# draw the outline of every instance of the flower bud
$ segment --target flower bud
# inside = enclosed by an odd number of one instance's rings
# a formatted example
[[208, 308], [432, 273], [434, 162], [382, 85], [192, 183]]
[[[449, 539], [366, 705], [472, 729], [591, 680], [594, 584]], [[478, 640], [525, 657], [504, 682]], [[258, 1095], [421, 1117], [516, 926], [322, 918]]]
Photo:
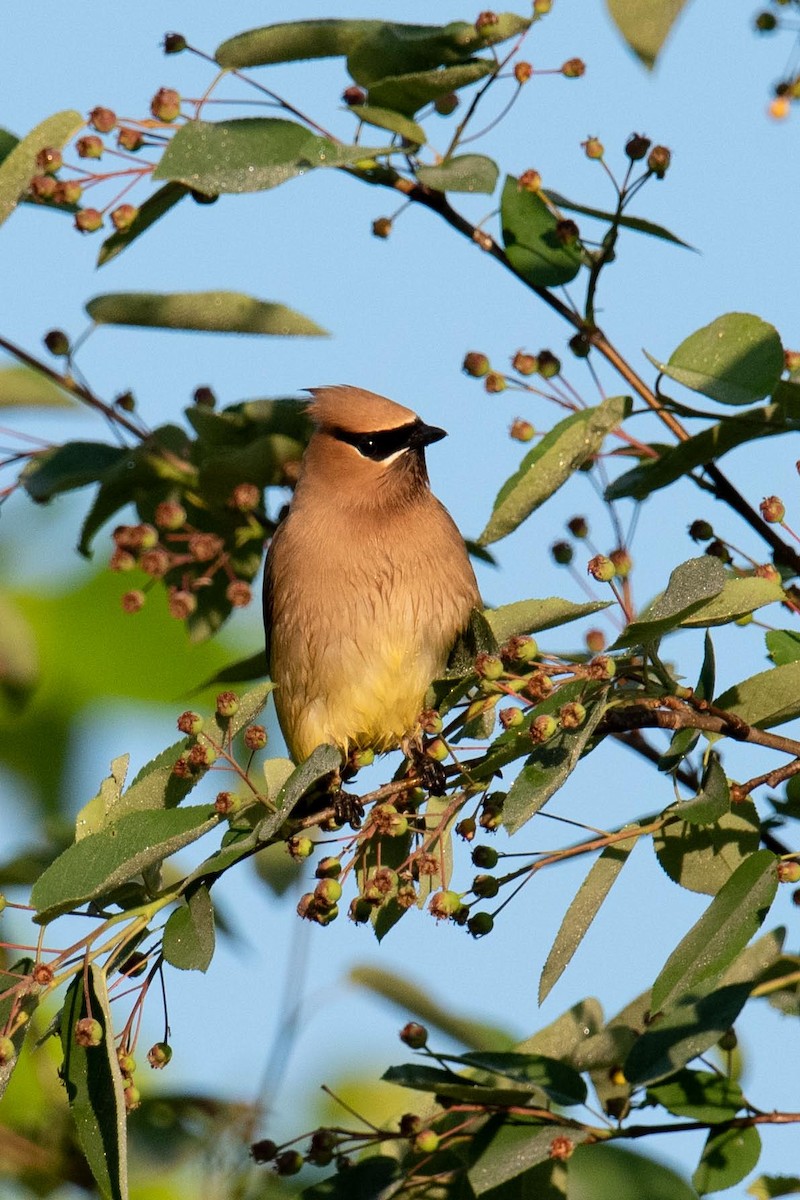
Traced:
[[670, 165], [671, 157], [671, 153], [669, 149], [661, 145], [656, 145], [650, 152], [647, 159], [647, 165], [649, 170], [659, 179], [663, 179]]
[[520, 189], [532, 193], [536, 193], [541, 189], [542, 179], [540, 173], [533, 169], [527, 169], [519, 175], [518, 184]]
[[162, 87], [151, 100], [150, 110], [154, 118], [165, 123], [171, 123], [180, 115], [181, 107], [181, 101], [180, 94], [174, 89]]
[[769, 523], [783, 523], [785, 516], [785, 507], [781, 499], [776, 496], [770, 496], [764, 498], [759, 506], [762, 517]]
[[651, 145], [651, 140], [643, 135], [633, 133], [629, 138], [625, 146], [625, 153], [631, 162], [639, 161], [643, 159], [647, 153]]
[[428, 1036], [428, 1031], [425, 1026], [416, 1022], [408, 1022], [401, 1030], [399, 1034], [400, 1040], [412, 1049], [421, 1049], [427, 1044]]
[[489, 372], [490, 364], [488, 357], [480, 352], [468, 352], [465, 356], [462, 365], [463, 372], [474, 378], [480, 378], [484, 376]]

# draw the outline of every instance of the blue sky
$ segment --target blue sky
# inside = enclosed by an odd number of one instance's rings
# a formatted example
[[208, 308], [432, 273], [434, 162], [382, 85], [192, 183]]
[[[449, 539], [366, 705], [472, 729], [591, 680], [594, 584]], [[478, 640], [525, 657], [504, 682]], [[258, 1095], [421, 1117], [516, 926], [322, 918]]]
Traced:
[[[93, 334], [79, 360], [94, 388], [108, 398], [130, 386], [150, 423], [175, 417], [199, 383], [212, 385], [224, 403], [255, 396], [292, 394], [316, 384], [350, 382], [390, 395], [451, 432], [428, 456], [433, 485], [467, 536], [481, 531], [496, 491], [522, 455], [505, 431], [517, 415], [546, 428], [554, 413], [542, 402], [509, 392], [491, 397], [458, 370], [466, 350], [481, 349], [502, 367], [519, 347], [565, 354], [566, 329], [483, 253], [421, 211], [406, 211], [387, 242], [370, 236], [371, 221], [396, 207], [392, 196], [323, 171], [268, 193], [221, 199], [214, 207], [186, 205], [120, 258], [96, 272], [97, 237], [81, 237], [55, 214], [20, 209], [0, 231], [5, 303], [0, 303], [1, 333], [34, 351], [52, 325], [79, 334], [86, 300], [103, 291], [231, 288], [292, 305], [331, 331], [331, 339], [259, 339], [104, 329]], [[526, 56], [543, 69], [580, 55], [589, 67], [584, 79], [535, 78], [504, 125], [471, 148], [496, 157], [504, 173], [535, 167], [552, 189], [587, 204], [610, 205], [614, 197], [600, 167], [586, 159], [579, 145], [589, 134], [600, 137], [612, 167], [624, 169], [623, 144], [634, 129], [673, 149], [667, 180], [647, 186], [632, 211], [667, 226], [698, 249], [698, 255], [634, 234], [622, 239], [618, 261], [602, 282], [600, 324], [640, 371], [648, 371], [642, 348], [663, 359], [690, 332], [726, 311], [750, 311], [777, 325], [787, 347], [800, 347], [795, 271], [796, 120], [775, 124], [765, 116], [770, 84], [779, 76], [790, 42], [754, 36], [748, 6], [726, 13], [706, 0], [690, 3], [655, 71], [647, 74], [622, 46], [601, 5], [560, 0], [531, 38]], [[568, 972], [540, 1012], [535, 1002], [538, 971], [585, 866], [566, 867], [538, 880], [510, 907], [495, 935], [479, 943], [413, 914], [378, 949], [368, 933], [341, 921], [326, 931], [301, 925], [250, 882], [225, 882], [221, 898], [247, 931], [248, 949], [223, 945], [207, 977], [173, 980], [171, 1013], [176, 1045], [175, 1079], [249, 1096], [275, 1030], [277, 1001], [298, 943], [307, 942], [311, 966], [301, 983], [309, 1017], [289, 1064], [303, 1084], [288, 1083], [277, 1101], [288, 1129], [300, 1097], [358, 1065], [402, 1060], [393, 1033], [403, 1020], [342, 983], [350, 965], [368, 960], [425, 981], [438, 997], [527, 1035], [585, 994], [598, 994], [610, 1014], [640, 990], [707, 902], [670, 885], [642, 845]], [[1, 124], [20, 135], [55, 110], [106, 105], [121, 114], [142, 115], [159, 85], [197, 96], [211, 78], [205, 66], [188, 56], [165, 59], [158, 46], [165, 30], [177, 29], [210, 53], [223, 38], [270, 19], [269, 7], [249, 0], [230, 6], [142, 1], [122, 26], [83, 6], [41, 2], [33, 30], [30, 5], [5, 5], [0, 43]], [[569, 516], [597, 508], [587, 481], [580, 476], [497, 549], [500, 570], [480, 573], [487, 603], [554, 594], [582, 598], [547, 552]], [[633, 546], [640, 602], [659, 590], [673, 566], [694, 553], [685, 526], [702, 515], [753, 554], [758, 543], [688, 482], [647, 502]], [[667, 791], [620, 749], [609, 749], [602, 782], [584, 763], [552, 807], [566, 816], [605, 826], [668, 803]], [[782, 1045], [781, 1062], [754, 1063], [746, 1084], [756, 1103], [792, 1108], [798, 1031], [762, 1005], [744, 1024], [754, 1061], [767, 1046]], [[778, 491], [797, 525], [796, 450], [766, 441], [730, 455], [727, 467], [751, 502]], [[49, 587], [55, 565], [79, 573], [87, 568], [70, 551], [78, 506], [65, 501], [46, 511], [47, 549], [14, 542], [14, 507], [3, 525], [14, 546], [18, 577]], [[338, 108], [345, 67], [338, 62], [275, 68], [269, 82], [346, 137], [353, 117]], [[74, 773], [79, 803], [92, 794], [110, 759], [130, 744], [131, 713], [113, 708], [95, 715]], [[308, 0], [292, 16], [383, 16], [412, 22], [475, 17], [457, 3], [324, 3]], [[715, 635], [723, 686], [764, 667], [763, 644], [756, 632], [730, 629]], [[135, 758], [142, 762], [172, 737], [170, 710], [136, 714]], [[90, 417], [42, 417], [36, 430], [53, 439], [104, 434]], [[785, 1131], [767, 1131], [764, 1167], [776, 1172], [795, 1169]], [[192, 1054], [221, 1004], [237, 1036]], [[697, 670], [702, 637], [687, 633], [669, 644], [690, 677]], [[543, 848], [556, 834], [544, 820], [519, 835], [515, 848]], [[567, 377], [591, 402], [596, 395], [584, 364], [570, 360]], [[653, 1147], [693, 1165], [701, 1143]], [[781, 895], [770, 925], [784, 919], [797, 934], [797, 910]], [[465, 199], [462, 210], [476, 220], [493, 206], [489, 197]], [[242, 637], [258, 645], [258, 622], [250, 614], [241, 618]], [[601, 515], [592, 531], [605, 550], [614, 544]], [[432, 144], [443, 150], [452, 126], [440, 118]], [[645, 417], [634, 428], [641, 438], [662, 436]], [[567, 634], [555, 632], [544, 641], [548, 649], [563, 648]], [[600, 373], [609, 393], [622, 390], [606, 371]], [[498, 980], [490, 996], [474, 980]]]

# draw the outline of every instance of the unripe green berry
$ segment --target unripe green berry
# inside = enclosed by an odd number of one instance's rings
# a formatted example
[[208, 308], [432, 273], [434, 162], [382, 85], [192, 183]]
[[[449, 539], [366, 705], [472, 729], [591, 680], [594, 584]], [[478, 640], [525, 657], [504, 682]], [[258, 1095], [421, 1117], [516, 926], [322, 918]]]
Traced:
[[87, 233], [95, 232], [101, 228], [103, 224], [103, 218], [101, 213], [97, 209], [91, 208], [84, 208], [76, 213], [74, 221], [75, 226], [80, 232]]
[[459, 837], [468, 842], [474, 839], [477, 827], [474, 818], [464, 818], [455, 826], [455, 831]]
[[554, 736], [558, 729], [558, 721], [550, 714], [540, 714], [531, 722], [530, 729], [530, 738], [536, 744], [540, 744], [545, 742]]
[[130, 204], [121, 204], [111, 212], [111, 221], [117, 231], [124, 231], [130, 228], [138, 215], [139, 211], [138, 207]]
[[87, 1048], [97, 1047], [102, 1043], [104, 1036], [103, 1028], [98, 1020], [88, 1017], [84, 1017], [75, 1022], [74, 1033], [76, 1043], [82, 1047]]
[[164, 53], [170, 55], [180, 53], [187, 48], [187, 40], [181, 33], [170, 32], [165, 35], [163, 43]]
[[524, 717], [521, 708], [510, 706], [500, 710], [498, 714], [501, 725], [505, 729], [515, 728], [523, 723]]
[[436, 920], [451, 919], [462, 906], [461, 898], [459, 894], [451, 890], [444, 889], [434, 893], [430, 898], [428, 907], [430, 912]]
[[107, 133], [111, 131], [116, 124], [116, 114], [111, 110], [101, 106], [97, 106], [89, 113], [88, 123], [99, 133]]
[[621, 578], [625, 578], [629, 575], [633, 565], [630, 554], [626, 548], [616, 548], [609, 556], [614, 566], [617, 577]]
[[45, 147], [36, 155], [36, 164], [39, 169], [46, 174], [53, 175], [59, 171], [63, 165], [63, 156], [60, 148], [50, 147]]
[[584, 150], [587, 158], [591, 160], [598, 160], [603, 158], [604, 154], [604, 148], [601, 142], [595, 137], [590, 137], [581, 144]]
[[424, 1129], [415, 1135], [413, 1142], [413, 1149], [419, 1153], [428, 1154], [435, 1152], [438, 1148], [440, 1143], [440, 1137], [433, 1129]]
[[372, 748], [367, 747], [353, 752], [350, 757], [350, 761], [353, 767], [358, 770], [372, 765], [375, 756]]
[[273, 1160], [277, 1154], [278, 1148], [277, 1144], [270, 1139], [261, 1139], [251, 1145], [250, 1152], [251, 1156], [256, 1163], [262, 1164]]
[[139, 131], [128, 127], [124, 127], [119, 129], [117, 136], [117, 144], [119, 148], [131, 152], [135, 152], [139, 150], [143, 144], [143, 134]]
[[180, 731], [187, 735], [195, 736], [200, 733], [203, 727], [203, 717], [198, 713], [191, 710], [187, 710], [180, 715], [177, 722], [177, 726]]
[[615, 577], [616, 571], [615, 566], [610, 557], [602, 555], [595, 555], [587, 565], [587, 571], [593, 578], [599, 582], [609, 582]]
[[47, 332], [43, 339], [44, 344], [51, 354], [57, 357], [64, 357], [70, 354], [70, 343], [66, 333], [59, 329], [54, 329]]
[[543, 378], [548, 379], [553, 378], [559, 375], [561, 371], [561, 362], [553, 353], [548, 350], [544, 349], [539, 352], [538, 358], [539, 364], [539, 371]]
[[467, 927], [472, 936], [476, 938], [485, 936], [492, 931], [494, 924], [494, 920], [490, 913], [486, 912], [477, 912], [472, 915], [467, 922]]
[[225, 691], [218, 694], [216, 698], [216, 711], [219, 716], [225, 719], [230, 719], [239, 711], [239, 699], [236, 693], [232, 691]]
[[373, 905], [367, 900], [362, 897], [356, 897], [351, 902], [348, 912], [349, 919], [358, 924], [366, 924], [370, 919]]
[[340, 857], [330, 856], [326, 856], [319, 861], [315, 870], [315, 876], [319, 879], [323, 879], [327, 878], [336, 879], [341, 873], [342, 865]]
[[328, 909], [337, 904], [342, 894], [342, 886], [337, 879], [329, 877], [321, 878], [315, 889], [314, 894], [317, 906], [324, 909]]
[[304, 835], [294, 835], [287, 840], [286, 845], [287, 850], [295, 861], [302, 861], [310, 857], [314, 850], [314, 843], [311, 838]]
[[567, 521], [567, 527], [572, 536], [578, 539], [583, 539], [587, 537], [589, 532], [588, 522], [584, 516], [576, 516]]
[[445, 761], [449, 755], [449, 751], [444, 741], [440, 738], [435, 738], [426, 745], [425, 752], [427, 756], [439, 762]]
[[559, 565], [569, 565], [572, 561], [574, 554], [572, 546], [567, 541], [556, 541], [550, 548], [552, 557], [555, 563]]
[[512, 360], [512, 368], [519, 374], [525, 376], [530, 376], [534, 374], [538, 371], [538, 361], [537, 356], [518, 350]]
[[244, 743], [247, 749], [251, 751], [257, 751], [263, 749], [267, 744], [267, 735], [266, 730], [263, 725], [254, 724], [247, 727], [244, 732]]
[[507, 386], [504, 376], [498, 372], [494, 371], [489, 371], [484, 378], [484, 387], [488, 394], [497, 394], [505, 390]]
[[783, 523], [785, 516], [785, 507], [782, 500], [776, 496], [770, 496], [764, 498], [759, 506], [762, 517], [769, 523]]
[[527, 169], [521, 173], [518, 179], [518, 185], [519, 189], [535, 194], [540, 191], [542, 183], [542, 178], [539, 171], [532, 169]]
[[498, 881], [494, 876], [486, 874], [478, 874], [473, 879], [471, 889], [474, 895], [486, 899], [495, 897], [498, 894], [500, 886]]
[[292, 1176], [298, 1174], [303, 1166], [303, 1157], [298, 1150], [290, 1149], [282, 1152], [276, 1156], [274, 1161], [275, 1169], [278, 1175], [284, 1177]]
[[708, 541], [714, 538], [714, 532], [713, 528], [709, 522], [704, 520], [695, 520], [689, 527], [688, 532], [693, 541], [697, 542]]
[[794, 884], [800, 881], [800, 862], [793, 859], [783, 859], [778, 861], [777, 866], [778, 879], [780, 883], [789, 883]]
[[452, 114], [460, 104], [460, 100], [456, 93], [452, 92], [442, 96], [437, 97], [434, 101], [434, 108], [438, 115], [443, 116], [448, 116]]
[[166, 123], [171, 123], [180, 115], [181, 107], [181, 100], [180, 95], [176, 90], [169, 88], [160, 88], [151, 101], [150, 110], [152, 114], [156, 119]]
[[76, 151], [79, 157], [89, 159], [101, 159], [104, 149], [104, 145], [101, 138], [95, 135], [88, 135], [77, 140], [75, 144]]
[[157, 1042], [149, 1050], [147, 1056], [147, 1060], [152, 1069], [163, 1069], [171, 1061], [173, 1054], [172, 1048], [165, 1042]]
[[502, 677], [504, 673], [504, 667], [502, 661], [498, 656], [485, 653], [480, 653], [475, 660], [475, 671], [479, 678], [483, 678], [491, 680], [496, 680]]
[[524, 443], [530, 442], [536, 435], [536, 430], [534, 425], [528, 420], [521, 418], [515, 418], [509, 428], [509, 436], [514, 440]]
[[6, 1036], [0, 1036], [0, 1066], [5, 1066], [13, 1062], [16, 1057], [16, 1049], [11, 1038]]
[[559, 711], [559, 717], [562, 727], [566, 729], [572, 729], [580, 727], [586, 719], [586, 709], [580, 702], [571, 702], [562, 706]]

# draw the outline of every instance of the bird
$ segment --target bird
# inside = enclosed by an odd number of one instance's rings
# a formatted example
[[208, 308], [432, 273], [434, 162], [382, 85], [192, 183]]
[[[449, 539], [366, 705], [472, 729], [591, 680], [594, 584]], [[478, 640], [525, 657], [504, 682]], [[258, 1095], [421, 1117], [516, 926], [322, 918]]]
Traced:
[[336, 385], [308, 389], [312, 396], [307, 409], [315, 427], [303, 457], [292, 500], [269, 545], [264, 575], [264, 615], [269, 669], [280, 727], [292, 758], [299, 764], [323, 743], [339, 748], [344, 762], [356, 751], [419, 748], [419, 719], [429, 684], [445, 669], [450, 651], [481, 601], [478, 586], [463, 538], [449, 513], [430, 489], [425, 457], [426, 447], [446, 436], [445, 430], [425, 423], [412, 409], [357, 386]]

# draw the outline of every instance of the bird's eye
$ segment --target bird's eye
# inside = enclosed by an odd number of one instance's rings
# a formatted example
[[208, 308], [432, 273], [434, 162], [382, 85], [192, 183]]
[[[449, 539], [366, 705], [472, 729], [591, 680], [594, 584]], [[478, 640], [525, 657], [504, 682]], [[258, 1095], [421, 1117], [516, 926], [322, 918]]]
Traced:
[[372, 437], [366, 437], [359, 439], [357, 446], [360, 453], [366, 457], [374, 457], [376, 450], [376, 440]]
[[421, 426], [421, 422], [417, 421], [405, 425], [385, 430], [379, 430], [366, 433], [357, 433], [339, 428], [330, 431], [334, 437], [351, 445], [364, 457], [376, 461], [383, 461], [414, 445], [414, 439]]

